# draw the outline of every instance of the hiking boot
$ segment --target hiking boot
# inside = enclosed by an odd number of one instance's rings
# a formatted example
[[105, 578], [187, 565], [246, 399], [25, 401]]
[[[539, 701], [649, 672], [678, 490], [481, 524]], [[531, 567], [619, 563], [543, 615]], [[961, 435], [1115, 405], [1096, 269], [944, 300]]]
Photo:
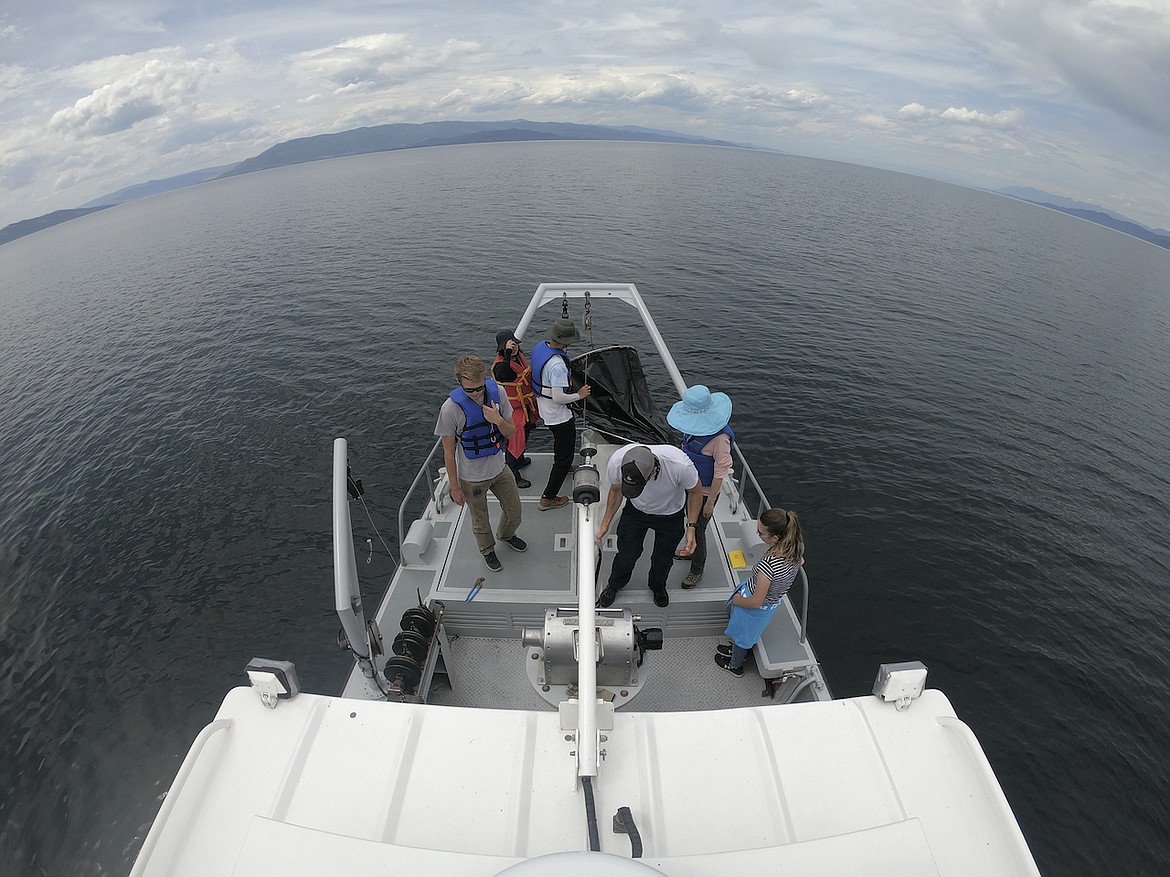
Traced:
[[703, 576], [703, 570], [696, 571], [692, 569], [682, 580], [682, 588], [687, 589], [694, 589], [699, 583]]
[[600, 594], [597, 601], [597, 606], [604, 608], [610, 607], [615, 601], [617, 594], [617, 590], [607, 586]]
[[719, 654], [715, 656], [715, 663], [720, 667], [738, 678], [743, 677], [745, 672], [742, 666], [737, 668], [731, 666], [731, 660], [729, 656]]
[[669, 594], [664, 590], [662, 591], [654, 591], [654, 602], [657, 607], [664, 608], [669, 605]]
[[518, 461], [519, 467], [526, 467], [532, 463], [532, 459], [526, 456], [522, 456]]
[[548, 510], [560, 508], [568, 504], [570, 499], [566, 496], [558, 496], [553, 499], [549, 499], [541, 495], [538, 505], [539, 510]]
[[717, 654], [730, 658], [732, 651], [732, 646], [728, 643], [721, 643], [717, 645]]
[[527, 543], [523, 539], [514, 534], [511, 538], [500, 540], [507, 544], [514, 550], [520, 552], [526, 551], [527, 547]]
[[483, 556], [486, 564], [491, 571], [500, 571], [502, 568], [502, 564], [493, 550]]
[[525, 489], [531, 487], [533, 482], [514, 472], [516, 484], [519, 489]]

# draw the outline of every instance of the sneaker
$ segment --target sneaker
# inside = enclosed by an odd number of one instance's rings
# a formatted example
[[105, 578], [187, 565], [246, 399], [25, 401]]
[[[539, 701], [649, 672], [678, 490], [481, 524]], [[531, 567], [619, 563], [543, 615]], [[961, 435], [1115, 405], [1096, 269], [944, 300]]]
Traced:
[[717, 645], [717, 654], [730, 658], [732, 651], [732, 646], [728, 643], [721, 643]]
[[719, 654], [715, 656], [715, 663], [721, 668], [737, 677], [743, 677], [745, 672], [742, 666], [738, 668], [732, 667], [730, 662], [731, 660], [729, 656]]
[[597, 605], [602, 608], [610, 607], [615, 601], [618, 591], [607, 586], [600, 594], [597, 601]]
[[525, 489], [532, 486], [532, 482], [529, 480], [518, 474], [514, 473], [516, 484], [519, 489]]
[[511, 538], [500, 540], [509, 545], [514, 551], [523, 552], [528, 548], [527, 544], [523, 539], [514, 534]]
[[570, 499], [566, 496], [558, 496], [553, 499], [549, 499], [542, 496], [538, 503], [539, 510], [548, 510], [560, 508], [568, 504]]
[[502, 568], [502, 564], [499, 560], [495, 552], [491, 551], [483, 556], [486, 564], [492, 571], [500, 571]]
[[665, 591], [654, 591], [654, 602], [657, 607], [664, 608], [669, 605], [669, 594]]
[[518, 461], [519, 467], [526, 467], [532, 463], [532, 459], [526, 456], [522, 456]]
[[682, 587], [685, 589], [694, 589], [699, 583], [703, 576], [703, 571], [701, 570], [697, 572], [692, 570], [682, 579]]

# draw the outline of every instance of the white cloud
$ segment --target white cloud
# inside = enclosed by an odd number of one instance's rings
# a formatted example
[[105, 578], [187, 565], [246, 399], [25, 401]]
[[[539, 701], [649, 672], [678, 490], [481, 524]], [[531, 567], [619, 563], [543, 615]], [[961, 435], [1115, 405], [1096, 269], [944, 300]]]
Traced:
[[892, 130], [896, 127], [894, 122], [884, 116], [874, 113], [865, 113], [857, 116], [857, 122], [868, 127], [890, 130]]
[[465, 62], [480, 50], [475, 42], [450, 39], [437, 44], [419, 44], [405, 34], [380, 33], [360, 36], [331, 45], [299, 53], [292, 58], [289, 65], [292, 73], [303, 81], [329, 83], [337, 94], [355, 91], [377, 91], [403, 83], [412, 77], [436, 71], [447, 65]]
[[1013, 125], [1021, 121], [1024, 114], [1019, 108], [1012, 108], [990, 113], [983, 112], [965, 107], [949, 107], [944, 110], [930, 109], [915, 101], [902, 107], [898, 112], [899, 117], [910, 120], [925, 120], [1001, 128]]
[[1017, 4], [986, 4], [982, 17], [1008, 48], [999, 51], [1022, 59], [1021, 70], [1039, 68], [1050, 78], [1063, 83], [1103, 110], [1120, 115], [1136, 124], [1166, 135], [1170, 129], [1170, 32], [1170, 5], [1162, 0], [1119, 2], [1112, 0], [1035, 0]]
[[178, 109], [198, 91], [213, 68], [204, 60], [173, 62], [152, 58], [133, 74], [102, 86], [72, 105], [53, 114], [47, 126], [55, 133], [70, 136], [105, 135], [127, 129], [140, 122]]
[[918, 118], [927, 118], [934, 114], [920, 103], [913, 102], [903, 106], [898, 112], [900, 116], [913, 119]]

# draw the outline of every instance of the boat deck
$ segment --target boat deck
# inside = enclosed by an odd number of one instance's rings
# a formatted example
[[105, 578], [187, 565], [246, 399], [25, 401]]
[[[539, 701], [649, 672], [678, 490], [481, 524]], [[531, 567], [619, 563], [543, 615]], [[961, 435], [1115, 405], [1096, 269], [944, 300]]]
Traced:
[[[726, 640], [721, 637], [682, 637], [670, 640], [662, 652], [652, 652], [647, 655], [648, 681], [629, 708], [641, 712], [667, 712], [682, 709], [722, 709], [763, 705], [771, 701], [761, 676], [749, 670], [742, 678], [736, 678], [716, 666], [713, 661], [716, 643]], [[437, 677], [426, 700], [429, 704], [485, 708], [538, 710], [551, 708], [529, 683], [526, 673], [527, 650], [516, 640], [469, 637], [460, 637], [449, 645], [450, 679]]]
[[[533, 463], [521, 470], [532, 486], [521, 490], [522, 520], [518, 533], [528, 544], [528, 551], [517, 552], [501, 542], [495, 547], [504, 569], [489, 571], [477, 547], [467, 509], [452, 504], [441, 477], [442, 501], [430, 503], [422, 515], [424, 536], [407, 536], [403, 562], [374, 618], [383, 632], [388, 653], [403, 612], [423, 602], [442, 611], [443, 651], [438, 673], [426, 693], [427, 703], [517, 709], [555, 709], [534, 690], [526, 664], [529, 654], [520, 640], [524, 628], [542, 628], [546, 609], [578, 605], [576, 573], [577, 523], [574, 505], [542, 512], [537, 505], [551, 466], [551, 453], [529, 452]], [[727, 620], [726, 600], [737, 583], [747, 576], [762, 550], [753, 518], [739, 501], [735, 485], [729, 478], [708, 531], [708, 559], [703, 580], [691, 591], [681, 588], [690, 562], [678, 559], [668, 575], [669, 607], [657, 608], [646, 584], [652, 535], [627, 587], [620, 592], [613, 609], [630, 609], [639, 628], [662, 628], [664, 649], [646, 654], [642, 687], [630, 701], [630, 708], [640, 711], [715, 709], [771, 703], [764, 677], [807, 683], [794, 700], [827, 700], [830, 696], [810, 644], [800, 639], [800, 622], [789, 599], [766, 632], [766, 642], [748, 662], [746, 676], [738, 679], [714, 665], [713, 657]], [[595, 592], [605, 587], [615, 554], [618, 515], [602, 543]], [[602, 498], [594, 513], [601, 516], [606, 498], [604, 467], [616, 445], [600, 445], [595, 463], [602, 474]], [[354, 677], [344, 695], [376, 697], [381, 693]], [[494, 525], [499, 519], [499, 503], [489, 494], [489, 513]], [[466, 598], [481, 577], [480, 589], [469, 603]], [[571, 474], [560, 493], [572, 493]], [[791, 592], [804, 600], [799, 585]]]
[[[576, 742], [554, 712], [449, 708], [324, 697], [302, 693], [267, 710], [253, 690], [236, 688], [192, 746], [137, 860], [133, 876], [203, 874], [248, 875], [497, 875], [527, 859], [588, 849], [587, 819], [577, 779]], [[853, 874], [928, 877], [1039, 874], [979, 744], [940, 692], [927, 691], [904, 711], [873, 696], [839, 701], [704, 712], [618, 712], [605, 737], [595, 785], [600, 852], [571, 873], [630, 873], [631, 838], [612, 829], [613, 813], [628, 806], [645, 849], [640, 863], [674, 877], [749, 873], [798, 875]], [[526, 873], [560, 873], [548, 859]]]

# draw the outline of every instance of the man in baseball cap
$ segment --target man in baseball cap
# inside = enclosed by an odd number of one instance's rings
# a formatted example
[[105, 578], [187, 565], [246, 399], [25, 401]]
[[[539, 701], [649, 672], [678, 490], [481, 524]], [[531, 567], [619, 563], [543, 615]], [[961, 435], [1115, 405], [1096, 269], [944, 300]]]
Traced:
[[651, 529], [655, 532], [648, 582], [656, 607], [668, 606], [667, 577], [672, 566], [674, 551], [685, 532], [687, 545], [680, 551], [680, 556], [691, 556], [695, 547], [695, 525], [703, 498], [702, 488], [695, 465], [681, 449], [667, 445], [628, 444], [617, 450], [608, 461], [606, 476], [610, 485], [605, 512], [598, 526], [597, 541], [603, 540], [620, 506], [621, 515], [617, 525], [618, 551], [613, 561], [607, 586], [599, 596], [598, 605], [604, 608], [612, 605], [618, 593], [629, 582], [635, 565], [643, 552], [646, 533]]

